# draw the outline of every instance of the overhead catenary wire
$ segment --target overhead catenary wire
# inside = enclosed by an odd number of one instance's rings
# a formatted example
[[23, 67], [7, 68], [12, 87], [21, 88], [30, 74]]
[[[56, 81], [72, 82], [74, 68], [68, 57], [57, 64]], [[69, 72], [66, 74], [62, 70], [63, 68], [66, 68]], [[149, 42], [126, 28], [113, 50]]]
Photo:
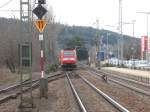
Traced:
[[14, 0], [9, 0], [9, 1], [0, 6], [0, 8], [2, 8], [9, 4], [9, 3], [13, 1]]
[[[20, 12], [20, 10], [0, 10], [2, 12]], [[28, 11], [28, 10], [24, 10], [24, 11]], [[33, 11], [31, 10], [29, 10], [29, 11]]]

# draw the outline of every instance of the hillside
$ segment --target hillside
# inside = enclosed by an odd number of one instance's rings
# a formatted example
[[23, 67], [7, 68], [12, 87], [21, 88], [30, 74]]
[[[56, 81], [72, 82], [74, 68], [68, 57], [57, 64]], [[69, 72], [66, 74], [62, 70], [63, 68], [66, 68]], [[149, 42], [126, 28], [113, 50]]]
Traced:
[[[118, 47], [118, 45], [120, 49], [121, 39], [121, 35], [115, 32], [109, 31], [104, 29], [100, 30], [95, 29], [91, 27], [72, 26], [64, 26], [60, 33], [58, 35], [58, 42], [60, 47], [63, 48], [68, 41], [70, 39], [74, 37], [79, 37], [83, 39], [86, 47], [87, 47], [88, 50], [90, 47], [95, 45], [96, 41], [99, 41], [96, 38], [96, 34], [99, 34], [100, 39], [102, 44], [101, 45], [103, 50], [106, 50], [107, 44], [108, 41], [108, 46], [109, 52], [113, 52], [113, 53], [117, 58]], [[135, 38], [125, 35], [123, 35], [124, 45], [124, 57], [127, 59], [129, 59], [132, 53], [134, 53], [134, 58], [140, 58], [140, 40], [139, 38]]]

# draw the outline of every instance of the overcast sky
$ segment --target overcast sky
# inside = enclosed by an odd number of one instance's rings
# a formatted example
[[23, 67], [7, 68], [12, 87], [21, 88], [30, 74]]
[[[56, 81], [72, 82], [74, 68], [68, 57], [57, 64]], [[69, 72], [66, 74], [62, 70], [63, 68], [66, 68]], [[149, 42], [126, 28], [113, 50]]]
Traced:
[[[101, 28], [117, 32], [118, 19], [119, 9], [119, 0], [46, 0], [49, 7], [51, 5], [53, 9], [54, 13], [56, 17], [56, 21], [58, 21], [65, 24], [73, 25], [90, 26], [95, 27], [94, 23], [98, 18], [100, 25], [100, 30]], [[135, 13], [138, 12], [149, 12], [150, 10], [150, 0], [122, 0], [123, 6], [123, 22], [131, 22], [132, 20], [136, 20], [135, 27], [135, 36], [139, 37], [142, 35], [146, 35], [147, 30], [146, 27], [147, 23], [146, 20], [146, 16], [145, 14]], [[4, 7], [0, 9], [1, 10], [19, 10], [19, 6], [20, 0], [14, 0]], [[123, 34], [132, 35], [133, 30], [132, 29], [132, 25], [130, 24], [128, 24], [123, 25]], [[1, 12], [0, 16], [9, 17], [13, 17], [19, 15], [19, 12], [5, 12], [1, 11]], [[0, 6], [4, 4], [10, 0], [1, 0]], [[115, 27], [109, 27], [106, 25], [117, 26]], [[150, 34], [150, 23], [149, 25], [149, 36]], [[150, 15], [149, 17], [149, 24], [150, 22]]]

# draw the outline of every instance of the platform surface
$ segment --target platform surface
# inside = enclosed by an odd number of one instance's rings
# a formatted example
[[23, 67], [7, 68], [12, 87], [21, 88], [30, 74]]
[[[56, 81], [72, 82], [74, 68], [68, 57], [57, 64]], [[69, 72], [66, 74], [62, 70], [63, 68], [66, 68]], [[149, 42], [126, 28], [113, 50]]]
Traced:
[[150, 78], [150, 71], [145, 71], [132, 69], [124, 68], [110, 67], [104, 67], [101, 69], [106, 70], [113, 71], [122, 73], [130, 75], [141, 76], [146, 78]]

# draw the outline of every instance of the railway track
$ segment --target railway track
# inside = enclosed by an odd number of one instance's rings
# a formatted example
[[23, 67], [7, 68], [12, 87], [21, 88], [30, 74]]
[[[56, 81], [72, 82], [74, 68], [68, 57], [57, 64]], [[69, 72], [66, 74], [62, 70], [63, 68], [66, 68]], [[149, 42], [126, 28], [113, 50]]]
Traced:
[[[10, 86], [8, 87], [0, 90], [0, 104], [4, 103], [9, 100], [11, 99], [15, 99], [16, 98], [21, 94], [20, 91], [20, 84], [16, 84], [12, 86]], [[63, 73], [58, 73], [54, 75], [48, 77], [48, 82], [50, 82], [58, 79], [63, 77], [65, 76], [61, 74]], [[37, 88], [39, 85], [39, 79], [35, 79], [37, 80], [33, 80], [32, 83], [33, 83], [32, 86], [33, 89]], [[27, 88], [22, 91], [26, 92], [31, 88]], [[28, 82], [24, 84], [26, 84], [26, 85], [30, 83]]]
[[[136, 75], [136, 74], [135, 75], [131, 75], [130, 73], [128, 73], [128, 70], [127, 73], [121, 72], [120, 71], [113, 71], [113, 70], [102, 69], [102, 71], [107, 72], [107, 73], [111, 73], [116, 75], [121, 75], [121, 77], [125, 77], [126, 78], [132, 79], [139, 82], [146, 83], [146, 84], [150, 84], [150, 78], [144, 76], [141, 76], [140, 74], [139, 75]], [[98, 71], [100, 71], [98, 69], [94, 69]], [[131, 70], [134, 71], [134, 69]], [[139, 70], [139, 73], [141, 70]], [[138, 71], [136, 70], [138, 72]], [[101, 71], [101, 70], [100, 70]], [[144, 74], [143, 75], [144, 75]]]
[[146, 87], [150, 87], [150, 84], [142, 82], [132, 79], [124, 77], [119, 76], [114, 74], [113, 72], [113, 74], [111, 73], [100, 70], [96, 71], [98, 72], [106, 75], [110, 75], [108, 76], [112, 77], [126, 81], [137, 84], [138, 85], [140, 85]]
[[[94, 107], [92, 105], [100, 104], [99, 106], [97, 105], [98, 107], [98, 111], [102, 111], [117, 112], [117, 111], [124, 112], [129, 112], [126, 108], [122, 106], [106, 94], [99, 89], [93, 84], [90, 81], [83, 77], [78, 74], [79, 80], [78, 78], [78, 82], [74, 81], [76, 79], [72, 78], [73, 79], [69, 78], [72, 77], [72, 73], [70, 77], [70, 74], [68, 73], [66, 73], [67, 78], [72, 90], [75, 97], [76, 98], [79, 105], [81, 109], [81, 111], [86, 112], [89, 110], [95, 111], [90, 108], [90, 107]], [[84, 88], [84, 91], [80, 89], [81, 90], [77, 89], [79, 86], [79, 82], [83, 84], [80, 84], [82, 88], [83, 90]], [[88, 95], [87, 91], [89, 91], [91, 93], [90, 96], [86, 96]], [[92, 99], [95, 94], [97, 96], [96, 99]], [[88, 101], [86, 100], [89, 100], [90, 99], [92, 100]], [[94, 110], [96, 108], [95, 106]], [[97, 103], [96, 102], [97, 100]], [[103, 108], [100, 108], [101, 107]]]
[[145, 83], [139, 82], [132, 79], [128, 79], [124, 77], [117, 76], [113, 74], [108, 73], [103, 71], [97, 70], [99, 71], [87, 71], [90, 73], [91, 75], [91, 73], [96, 75], [102, 77], [105, 75], [107, 78], [107, 80], [120, 85], [130, 89], [137, 92], [147, 96], [150, 96], [150, 90], [149, 92], [150, 85]]
[[109, 76], [108, 78], [108, 82], [107, 82], [100, 76], [95, 75], [95, 74], [90, 72], [89, 74], [87, 71], [82, 70], [78, 72], [80, 73], [80, 74], [91, 82], [96, 85], [96, 87], [100, 89], [106, 93], [114, 99], [120, 103], [124, 106], [129, 110], [132, 112], [148, 112], [150, 109], [149, 104], [150, 106], [150, 103], [149, 96], [141, 94], [138, 93], [121, 85], [113, 83], [112, 84], [110, 80], [109, 82]]
[[119, 76], [114, 73], [111, 73], [100, 70], [94, 69], [86, 65], [80, 63], [80, 65], [84, 66], [89, 69], [88, 70], [88, 71], [91, 75], [91, 72], [96, 75], [102, 77], [103, 79], [105, 75], [106, 76], [109, 82], [110, 81], [114, 83], [118, 84], [134, 91], [147, 96], [149, 97], [150, 95], [150, 89], [149, 91], [150, 87], [150, 84], [138, 81], [131, 78], [128, 78], [123, 76]]

